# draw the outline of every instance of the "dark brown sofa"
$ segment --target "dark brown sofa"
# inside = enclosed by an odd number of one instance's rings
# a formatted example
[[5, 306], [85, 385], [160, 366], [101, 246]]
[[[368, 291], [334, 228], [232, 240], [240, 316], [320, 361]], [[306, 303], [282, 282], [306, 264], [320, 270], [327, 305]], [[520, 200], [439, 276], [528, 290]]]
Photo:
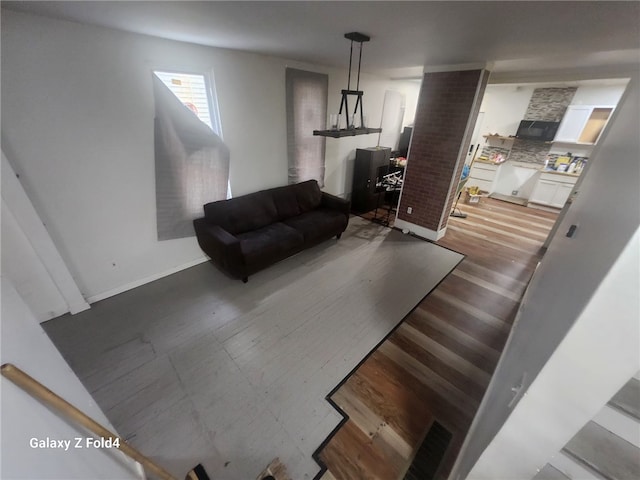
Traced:
[[265, 190], [231, 199], [204, 204], [204, 217], [193, 220], [199, 246], [219, 268], [231, 276], [247, 281], [249, 275], [298, 252], [335, 236], [339, 238], [347, 226], [351, 202], [321, 191], [315, 179], [297, 184]]

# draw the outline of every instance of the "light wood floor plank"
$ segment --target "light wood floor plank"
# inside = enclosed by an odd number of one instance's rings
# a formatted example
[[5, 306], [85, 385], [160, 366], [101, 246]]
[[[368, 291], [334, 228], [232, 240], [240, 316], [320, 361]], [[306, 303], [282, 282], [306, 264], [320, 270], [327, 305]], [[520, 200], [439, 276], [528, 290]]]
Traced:
[[426, 385], [430, 386], [444, 398], [462, 411], [475, 411], [478, 405], [477, 401], [471, 398], [464, 392], [434, 372], [429, 368], [401, 349], [391, 342], [385, 342], [380, 346], [378, 350], [406, 370], [416, 379]]
[[388, 423], [369, 408], [358, 396], [348, 392], [346, 388], [336, 393], [332, 398], [344, 411], [348, 415], [350, 419], [364, 434], [373, 439], [378, 437], [382, 440], [381, 445], [384, 444], [393, 449], [395, 455], [398, 455], [407, 460], [411, 457], [413, 450], [412, 446], [393, 429]]
[[462, 278], [481, 287], [503, 296], [515, 301], [519, 301], [521, 299], [524, 289], [520, 288], [515, 292], [509, 290], [494, 284], [479, 277], [468, 273], [460, 269], [458, 269], [451, 274], [453, 275]]
[[513, 290], [523, 292], [527, 285], [527, 281], [522, 281], [515, 277], [501, 273], [500, 271], [500, 267], [493, 265], [489, 268], [469, 259], [465, 259], [465, 261], [461, 262], [456, 269], [455, 272], [465, 272], [476, 277], [500, 286], [505, 286]]
[[433, 296], [442, 300], [466, 312], [475, 318], [497, 329], [508, 333], [511, 329], [511, 325], [493, 315], [470, 304], [465, 302], [462, 300], [439, 290], [437, 290], [432, 293]]
[[490, 375], [462, 357], [459, 356], [454, 352], [439, 344], [410, 325], [405, 322], [396, 332], [400, 335], [404, 336], [425, 350], [433, 354], [457, 370], [466, 377], [480, 386], [486, 388], [490, 380]]
[[[453, 433], [450, 450], [445, 456], [439, 478], [444, 480], [452, 466], [504, 345], [522, 294], [540, 257], [540, 248], [555, 220], [557, 214], [534, 210], [484, 197], [479, 205], [462, 205], [468, 219], [448, 218], [447, 234], [438, 243], [468, 255], [464, 261], [408, 316], [403, 324], [368, 358], [333, 396], [356, 413], [342, 428], [372, 429], [382, 419], [403, 437], [413, 451], [417, 450], [429, 424], [435, 419]], [[379, 478], [376, 466], [361, 458], [361, 448], [372, 449], [369, 454], [383, 458], [393, 440], [389, 439], [375, 445], [371, 442], [359, 445], [330, 439], [325, 449], [319, 453], [319, 458], [332, 471], [349, 472], [341, 478], [358, 479]], [[389, 479], [401, 479], [409, 465], [408, 461], [403, 467], [389, 474]], [[360, 404], [365, 405], [367, 409], [353, 407]]]
[[[407, 320], [408, 323], [419, 329], [423, 329], [425, 324], [442, 333], [447, 337], [470, 350], [486, 360], [491, 364], [495, 366], [500, 356], [500, 352], [492, 347], [480, 341], [475, 337], [469, 335], [454, 325], [440, 318], [430, 311], [419, 308], [418, 307]], [[475, 355], [471, 361], [477, 361]], [[431, 334], [432, 338], [437, 338], [435, 335]], [[455, 347], [448, 346], [454, 351]], [[445, 342], [437, 340], [441, 343]]]
[[457, 225], [453, 225], [449, 224], [446, 229], [458, 232], [464, 232], [464, 234], [499, 246], [527, 254], [532, 254], [531, 248], [527, 248], [512, 244], [509, 241], [501, 240], [491, 235], [492, 231], [472, 231], [464, 227]]

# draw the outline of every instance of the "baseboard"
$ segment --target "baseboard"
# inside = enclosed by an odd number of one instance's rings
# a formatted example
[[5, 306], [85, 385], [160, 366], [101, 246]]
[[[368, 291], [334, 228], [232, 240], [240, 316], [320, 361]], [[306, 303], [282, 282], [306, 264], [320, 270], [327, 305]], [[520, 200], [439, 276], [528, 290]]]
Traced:
[[526, 207], [545, 211], [553, 213], [559, 213], [561, 209], [561, 208], [547, 206], [539, 204], [529, 201], [526, 205]]
[[446, 231], [446, 227], [438, 231], [431, 230], [421, 226], [413, 224], [404, 220], [396, 219], [394, 223], [394, 227], [401, 230], [409, 230], [409, 232], [414, 234], [418, 236], [432, 241], [436, 241], [440, 239], [445, 235]]
[[89, 309], [91, 308], [87, 300], [83, 302], [80, 302], [76, 304], [70, 305], [69, 306], [69, 312], [72, 314], [76, 314]]
[[92, 303], [111, 297], [137, 287], [183, 270], [208, 261], [208, 257], [202, 257], [187, 263], [177, 266], [165, 271], [135, 281], [105, 292], [97, 294], [87, 298], [87, 302]]
[[53, 309], [47, 312], [47, 314], [42, 318], [37, 318], [38, 323], [42, 324], [54, 318], [56, 318], [70, 312], [68, 306], [64, 306], [66, 307], [61, 307]]

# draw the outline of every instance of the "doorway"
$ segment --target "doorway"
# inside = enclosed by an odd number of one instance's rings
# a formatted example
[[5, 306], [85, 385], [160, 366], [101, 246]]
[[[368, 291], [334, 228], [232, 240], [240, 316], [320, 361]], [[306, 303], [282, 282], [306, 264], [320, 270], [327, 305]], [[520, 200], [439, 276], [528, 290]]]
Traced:
[[[487, 86], [466, 160], [469, 175], [458, 205], [460, 211], [472, 210], [474, 218], [462, 219], [450, 217], [448, 228], [476, 228], [481, 224], [491, 229], [484, 234], [491, 235], [499, 226], [490, 221], [487, 214], [501, 209], [514, 216], [508, 221], [514, 222], [511, 233], [517, 234], [518, 228], [525, 228], [528, 223], [546, 225], [550, 218], [554, 219], [550, 232], [543, 244], [545, 248], [577, 192], [588, 169], [590, 158], [626, 87], [629, 79], [602, 79], [547, 83], [491, 84]], [[518, 135], [523, 124], [536, 126], [536, 122], [550, 124], [556, 129], [553, 140], [529, 138], [525, 135]], [[509, 204], [523, 207], [514, 209]]]

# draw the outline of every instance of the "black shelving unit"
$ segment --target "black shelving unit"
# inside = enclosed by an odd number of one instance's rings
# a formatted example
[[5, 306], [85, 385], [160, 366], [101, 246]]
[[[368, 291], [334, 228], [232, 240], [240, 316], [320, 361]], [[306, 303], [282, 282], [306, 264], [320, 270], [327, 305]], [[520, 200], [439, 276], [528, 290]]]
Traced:
[[380, 191], [376, 189], [376, 185], [380, 180], [381, 176], [387, 174], [390, 158], [391, 148], [386, 148], [370, 147], [372, 148], [357, 149], [355, 161], [351, 202], [352, 206], [352, 211], [356, 213], [364, 213], [375, 209], [379, 204], [379, 196], [384, 195], [384, 191]]

